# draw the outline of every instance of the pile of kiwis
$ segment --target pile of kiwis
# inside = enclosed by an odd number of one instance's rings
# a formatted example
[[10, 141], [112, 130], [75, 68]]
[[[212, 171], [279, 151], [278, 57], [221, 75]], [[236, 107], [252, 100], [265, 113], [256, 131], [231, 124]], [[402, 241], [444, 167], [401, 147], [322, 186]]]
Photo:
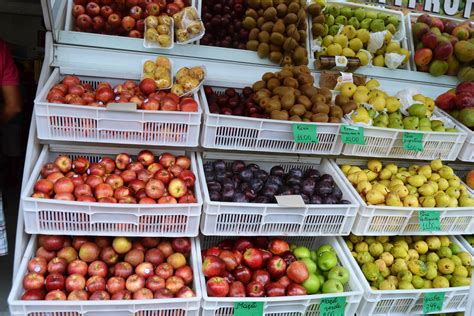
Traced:
[[344, 112], [341, 107], [332, 103], [332, 91], [326, 88], [316, 88], [314, 85], [314, 79], [306, 65], [295, 66], [285, 65], [281, 71], [273, 73], [271, 72], [266, 73], [262, 76], [262, 80], [255, 82], [252, 87], [254, 94], [254, 101], [269, 114], [271, 119], [308, 122], [340, 123]]
[[343, 115], [350, 113], [358, 108], [358, 104], [346, 95], [338, 94], [335, 98], [335, 104], [340, 107], [343, 111]]
[[249, 31], [248, 41], [246, 44], [246, 49], [256, 51], [260, 58], [269, 58], [272, 62], [282, 65], [308, 65], [308, 53], [306, 48], [307, 34], [307, 25], [306, 0], [247, 0], [248, 8], [245, 13], [245, 17], [242, 23], [244, 28]]

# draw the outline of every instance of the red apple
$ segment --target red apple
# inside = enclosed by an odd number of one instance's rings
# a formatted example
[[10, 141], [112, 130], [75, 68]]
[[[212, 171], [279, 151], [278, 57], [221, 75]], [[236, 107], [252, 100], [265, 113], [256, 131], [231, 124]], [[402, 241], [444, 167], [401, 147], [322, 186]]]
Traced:
[[156, 171], [153, 176], [153, 178], [161, 181], [166, 185], [171, 181], [172, 175], [168, 170], [164, 169], [159, 169], [161, 170]]
[[136, 249], [132, 249], [125, 255], [124, 260], [124, 261], [129, 263], [134, 267], [138, 266], [140, 263], [144, 262], [144, 253], [142, 250]]
[[79, 258], [84, 261], [88, 263], [92, 262], [98, 259], [100, 252], [100, 250], [98, 246], [94, 243], [90, 242], [85, 242], [81, 247], [79, 251]]
[[210, 278], [206, 283], [206, 286], [207, 292], [210, 297], [226, 297], [230, 290], [229, 285], [222, 277], [216, 277], [218, 276]]
[[189, 170], [184, 170], [178, 175], [180, 179], [184, 181], [187, 187], [189, 188], [193, 187], [195, 182], [196, 178], [193, 172]]
[[101, 7], [100, 12], [101, 16], [105, 19], [109, 19], [107, 18], [113, 13], [113, 9], [108, 5], [105, 5]]
[[84, 276], [86, 275], [88, 270], [88, 266], [87, 263], [81, 260], [75, 260], [68, 264], [67, 269], [67, 273], [70, 275], [74, 274], [78, 274]]
[[243, 256], [243, 260], [246, 265], [252, 269], [259, 269], [262, 267], [263, 263], [263, 257], [262, 252], [258, 249], [254, 248], [250, 248], [245, 251]]
[[122, 291], [116, 293], [112, 295], [111, 299], [114, 300], [131, 300], [133, 295], [130, 291], [126, 290], [122, 290]]
[[160, 238], [158, 237], [143, 237], [141, 240], [142, 245], [146, 248], [152, 248], [157, 247], [160, 241]]
[[244, 266], [241, 266], [234, 270], [233, 274], [236, 280], [240, 281], [245, 284], [249, 283], [251, 279], [252, 275], [252, 274], [249, 268]]
[[85, 277], [79, 274], [72, 274], [67, 277], [65, 281], [65, 287], [67, 292], [71, 292], [77, 290], [82, 290], [85, 288], [86, 282]]
[[182, 180], [177, 178], [173, 178], [170, 182], [168, 186], [168, 190], [169, 194], [175, 198], [179, 198], [183, 196], [187, 193], [187, 188], [186, 183]]
[[157, 87], [155, 80], [149, 78], [145, 78], [147, 79], [144, 79], [140, 82], [139, 87], [140, 91], [145, 95], [148, 95], [156, 91]]
[[35, 254], [37, 257], [41, 257], [48, 261], [52, 259], [56, 256], [56, 252], [52, 251], [49, 251], [44, 248], [45, 247], [41, 247], [39, 248], [38, 248]]
[[110, 300], [110, 295], [104, 290], [101, 290], [93, 292], [89, 298], [89, 300]]
[[115, 265], [118, 261], [119, 257], [112, 247], [108, 246], [109, 247], [102, 248], [100, 254], [100, 259], [110, 266]]
[[144, 288], [145, 284], [145, 278], [142, 276], [136, 274], [132, 274], [134, 275], [129, 276], [126, 281], [126, 289], [132, 292], [132, 293]]
[[148, 183], [146, 183], [145, 189], [147, 196], [154, 199], [158, 199], [162, 197], [165, 190], [165, 187], [163, 183], [159, 180], [154, 179], [150, 179]]
[[65, 240], [64, 236], [60, 236], [54, 235], [56, 236], [45, 236], [43, 240], [43, 246], [46, 250], [51, 251], [56, 251], [61, 249], [62, 248], [63, 248]]
[[67, 300], [69, 300], [76, 301], [74, 300], [82, 301], [90, 299], [88, 293], [84, 290], [75, 290], [71, 292], [70, 292], [67, 298]]
[[145, 279], [153, 275], [154, 273], [154, 269], [152, 264], [148, 262], [143, 262], [139, 264], [138, 264], [135, 269], [135, 273], [139, 275], [144, 277]]
[[271, 277], [270, 279], [270, 274], [266, 271], [260, 269], [253, 272], [251, 281], [257, 281], [265, 286], [266, 285], [269, 283], [270, 283]]
[[38, 273], [34, 272], [30, 273], [28, 273], [23, 279], [23, 288], [26, 290], [39, 290], [43, 288], [44, 283], [45, 279], [44, 276]]
[[84, 183], [90, 186], [92, 190], [96, 190], [95, 189], [99, 184], [103, 183], [103, 178], [99, 176], [95, 175], [89, 175]]
[[47, 293], [45, 297], [45, 300], [66, 300], [67, 298], [66, 293], [65, 295], [64, 291], [57, 289], [59, 290], [53, 290]]
[[269, 250], [272, 254], [277, 255], [281, 255], [287, 251], [289, 251], [289, 244], [285, 241], [281, 239], [275, 238], [273, 239], [272, 239], [268, 247]]
[[107, 247], [111, 245], [111, 238], [106, 236], [96, 236], [94, 239], [94, 241], [100, 249], [101, 248]]
[[76, 250], [72, 247], [71, 246], [67, 246], [58, 251], [57, 254], [58, 257], [63, 258], [69, 263], [76, 259], [78, 255]]
[[176, 294], [183, 286], [184, 288], [184, 280], [181, 278], [177, 276], [172, 276], [167, 279], [166, 278], [165, 286], [171, 293]]
[[160, 7], [158, 3], [157, 3], [151, 2], [153, 3], [148, 3], [146, 7], [146, 11], [149, 16], [158, 16], [160, 12]]
[[245, 291], [245, 287], [243, 283], [239, 281], [235, 281], [230, 284], [230, 287], [228, 295], [230, 297], [244, 297], [246, 296]]
[[87, 174], [90, 175], [97, 175], [101, 177], [103, 177], [106, 173], [106, 172], [104, 167], [98, 163], [92, 163], [87, 171]]
[[139, 201], [139, 204], [156, 204], [156, 201], [150, 198], [146, 197], [143, 197], [145, 198], [141, 198]]
[[167, 241], [168, 240], [164, 240], [159, 243], [158, 248], [163, 254], [165, 258], [166, 258], [171, 255], [174, 251], [172, 247], [172, 246], [171, 242]]
[[45, 296], [45, 294], [43, 290], [28, 290], [24, 292], [21, 297], [21, 300], [44, 300]]
[[254, 246], [251, 240], [247, 237], [241, 237], [237, 239], [234, 244], [234, 249], [242, 253], [243, 253], [249, 248], [253, 248]]
[[191, 203], [197, 203], [197, 199], [191, 194], [188, 193], [180, 198], [179, 197], [178, 203], [190, 204]]
[[125, 153], [122, 153], [117, 155], [115, 160], [116, 168], [121, 170], [125, 170], [130, 163], [131, 163], [131, 159], [129, 155]]
[[184, 266], [179, 268], [175, 270], [175, 276], [181, 277], [183, 280], [185, 285], [189, 285], [192, 283], [193, 279], [193, 272], [191, 267], [187, 265]]
[[104, 183], [99, 183], [94, 189], [94, 194], [97, 199], [99, 199], [107, 197], [113, 197], [114, 193], [112, 186], [108, 184]]
[[54, 199], [58, 200], [69, 201], [73, 201], [75, 200], [74, 195], [70, 194], [72, 193], [68, 193], [62, 192], [64, 193], [59, 193], [54, 196]]
[[53, 163], [46, 163], [42, 168], [40, 172], [42, 178], [46, 178], [49, 174], [56, 172], [60, 172], [60, 169]]
[[257, 281], [253, 281], [246, 285], [246, 292], [249, 297], [260, 297], [264, 296], [265, 292], [264, 289], [264, 285]]
[[107, 174], [109, 174], [113, 172], [115, 168], [115, 164], [114, 160], [109, 157], [104, 157], [100, 159], [98, 163], [102, 166], [103, 166], [106, 171]]
[[157, 248], [154, 248], [147, 250], [145, 256], [145, 261], [152, 263], [155, 266], [160, 264], [164, 262], [164, 256], [162, 252], [158, 249]]
[[228, 250], [224, 250], [219, 254], [219, 258], [225, 263], [226, 269], [226, 270], [231, 271], [233, 271], [238, 265], [236, 258], [234, 256], [233, 252], [232, 252]]
[[72, 241], [72, 245], [78, 252], [82, 245], [89, 241], [89, 238], [86, 236], [75, 236]]
[[277, 282], [273, 282], [271, 283], [270, 283], [265, 286], [265, 290], [268, 297], [285, 296], [285, 293], [286, 287], [281, 284], [282, 283]]
[[182, 237], [178, 238], [173, 238], [171, 242], [171, 245], [174, 251], [179, 252], [185, 254], [189, 253], [191, 250], [191, 242], [190, 238], [186, 237]]
[[293, 283], [290, 283], [286, 289], [286, 292], [287, 296], [295, 296], [306, 295], [307, 293], [305, 288], [299, 284]]
[[188, 97], [184, 97], [178, 105], [178, 110], [184, 112], [197, 112], [198, 110], [198, 105], [196, 101], [192, 98]]
[[155, 272], [156, 275], [166, 280], [167, 279], [173, 275], [174, 271], [172, 266], [168, 263], [161, 263], [156, 267]]
[[175, 164], [176, 160], [176, 157], [173, 155], [169, 153], [163, 153], [159, 158], [159, 162], [164, 168], [168, 168]]
[[47, 179], [40, 179], [35, 183], [34, 190], [35, 192], [39, 192], [44, 193], [48, 196], [49, 196], [52, 194], [54, 186], [53, 182]]
[[54, 172], [56, 173], [52, 173], [48, 175], [46, 179], [52, 182], [53, 184], [57, 182], [57, 180], [58, 180], [64, 177], [64, 175], [60, 172]]
[[73, 193], [74, 191], [74, 184], [70, 178], [66, 177], [62, 177], [55, 182], [53, 187], [56, 194], [65, 193]]
[[204, 276], [208, 278], [216, 276], [221, 276], [224, 271], [226, 266], [223, 260], [218, 257], [214, 256], [206, 256], [203, 262], [203, 272]]
[[162, 278], [156, 275], [154, 275], [146, 279], [145, 287], [149, 289], [153, 292], [155, 292], [159, 290], [160, 289], [165, 288], [166, 281]]
[[58, 273], [51, 273], [46, 277], [45, 282], [45, 287], [48, 292], [50, 291], [57, 290], [63, 290], [65, 285], [65, 279], [63, 275]]
[[41, 275], [43, 275], [46, 273], [48, 264], [45, 258], [37, 256], [31, 259], [28, 264], [28, 271], [37, 273]]
[[72, 167], [72, 162], [70, 158], [66, 156], [62, 155], [60, 155], [55, 159], [54, 164], [58, 167], [61, 172], [66, 173], [70, 171]]
[[106, 287], [106, 280], [102, 277], [95, 275], [97, 276], [92, 276], [86, 281], [86, 285], [88, 292], [93, 293], [99, 291], [105, 291]]
[[153, 163], [147, 167], [147, 170], [151, 172], [153, 174], [154, 174], [159, 170], [164, 169], [164, 168], [160, 163], [154, 162], [156, 163]]
[[72, 164], [72, 169], [75, 173], [80, 174], [84, 174], [88, 169], [90, 165], [90, 164], [89, 160], [84, 157], [79, 157], [75, 159]]
[[99, 14], [100, 14], [100, 7], [97, 3], [93, 2], [89, 2], [86, 6], [86, 11], [89, 16], [93, 17]]
[[125, 279], [129, 277], [129, 276], [133, 274], [133, 269], [132, 265], [127, 262], [118, 262], [114, 267], [114, 275]]
[[107, 276], [108, 272], [108, 268], [106, 263], [102, 261], [97, 260], [89, 264], [88, 271], [89, 276], [100, 276], [105, 278]]
[[125, 290], [125, 279], [121, 277], [118, 277], [114, 276], [107, 280], [107, 285], [106, 283], [107, 291], [112, 295], [120, 292], [124, 290]]
[[309, 273], [307, 268], [303, 261], [295, 261], [289, 265], [286, 272], [289, 278], [294, 282], [300, 284], [304, 282], [309, 276]]
[[217, 258], [220, 254], [222, 250], [221, 248], [215, 246], [213, 247], [212, 247], [206, 250], [205, 253], [206, 256], [217, 256]]
[[154, 294], [154, 298], [172, 298], [174, 297], [173, 293], [171, 293], [168, 289], [164, 288], [157, 290]]

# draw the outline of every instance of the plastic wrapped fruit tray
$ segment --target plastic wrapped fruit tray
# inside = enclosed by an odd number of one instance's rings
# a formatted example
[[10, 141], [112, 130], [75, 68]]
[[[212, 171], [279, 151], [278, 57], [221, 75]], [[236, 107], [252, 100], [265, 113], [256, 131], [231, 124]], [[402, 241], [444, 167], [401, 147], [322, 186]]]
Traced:
[[[440, 313], [456, 312], [465, 310], [469, 296], [469, 286], [444, 288], [438, 288], [407, 290], [373, 290], [363, 274], [361, 269], [351, 254], [342, 237], [336, 237], [339, 244], [345, 254], [349, 259], [351, 266], [351, 271], [354, 271], [353, 276], [357, 278], [358, 284], [362, 285], [364, 293], [360, 304], [357, 310], [357, 315], [423, 315], [423, 302], [425, 293], [445, 292], [445, 296], [442, 309]], [[451, 241], [461, 247], [461, 251], [465, 251], [464, 247], [458, 242], [454, 236], [450, 236]]]
[[[456, 160], [467, 136], [468, 130], [461, 124], [451, 120], [455, 125], [459, 132], [444, 132], [418, 131], [377, 127], [371, 126], [364, 126], [365, 145], [353, 145], [345, 144], [343, 151], [343, 155], [397, 158], [410, 159], [428, 160], [439, 159], [452, 161]], [[408, 151], [403, 148], [403, 133], [408, 132], [423, 135], [423, 151]], [[442, 116], [438, 109], [433, 112]], [[444, 119], [450, 119], [448, 116]]]
[[[345, 182], [352, 194], [356, 195], [358, 203], [361, 205], [351, 232], [357, 235], [367, 235], [371, 236], [384, 235], [426, 235], [427, 231], [421, 231], [418, 221], [418, 217], [419, 211], [440, 211], [440, 223], [441, 231], [436, 231], [436, 235], [451, 235], [472, 233], [474, 230], [474, 207], [447, 207], [439, 208], [433, 207], [429, 208], [421, 207], [402, 207], [374, 205], [368, 205], [349, 182], [345, 177], [342, 171], [338, 166], [347, 163], [359, 167], [367, 165], [367, 160], [359, 159], [339, 159], [330, 162], [340, 176], [345, 178]], [[394, 163], [401, 167], [407, 167], [410, 163], [398, 161], [383, 160], [383, 163]]]
[[466, 236], [460, 235], [456, 236], [456, 237], [461, 245], [474, 257], [474, 247], [470, 245], [468, 241], [466, 240]]
[[[363, 294], [361, 286], [355, 276], [346, 254], [343, 251], [335, 238], [329, 237], [316, 238], [298, 236], [300, 237], [283, 237], [283, 239], [291, 243], [302, 245], [312, 249], [326, 243], [330, 245], [335, 249], [338, 259], [340, 265], [348, 269], [350, 277], [348, 282], [344, 287], [344, 293], [322, 294], [299, 296], [261, 297], [208, 297], [206, 289], [206, 283], [203, 273], [199, 274], [203, 297], [202, 306], [202, 316], [234, 315], [234, 302], [263, 302], [263, 315], [267, 316], [306, 315], [319, 315], [319, 307], [322, 298], [346, 297], [346, 305], [344, 315], [349, 316], [355, 315], [356, 310]], [[202, 261], [201, 250], [212, 246], [218, 243], [224, 237], [216, 237], [202, 236], [196, 242], [198, 262], [198, 268], [202, 271]]]
[[[112, 158], [118, 153], [127, 152], [132, 156], [137, 154], [140, 150], [129, 148], [97, 148], [73, 146], [61, 147], [51, 147], [45, 146], [41, 153], [21, 198], [25, 221], [25, 229], [27, 233], [87, 235], [128, 236], [162, 236], [173, 237], [186, 236], [193, 237], [198, 235], [202, 201], [200, 185], [197, 180], [194, 189], [194, 193], [198, 203], [166, 204], [129, 204], [65, 201], [50, 199], [40, 199], [31, 197], [34, 185], [38, 178], [42, 167], [46, 163], [52, 161], [60, 154], [65, 154], [73, 159], [79, 156], [85, 157], [91, 162], [97, 162], [102, 156], [108, 156]], [[191, 161], [191, 170], [197, 173], [197, 164], [194, 154], [189, 154]], [[184, 152], [169, 152], [173, 154], [184, 154]]]
[[[343, 144], [339, 132], [341, 124], [335, 123], [313, 123], [297, 122], [301, 124], [316, 125], [318, 138], [319, 142], [317, 144], [305, 143], [295, 143], [293, 135], [292, 126], [294, 122], [229, 115], [215, 114], [211, 113], [209, 107], [203, 88], [201, 88], [199, 96], [204, 112], [204, 118], [203, 131], [201, 137], [201, 143], [203, 147], [216, 149], [231, 150], [272, 152], [285, 153], [314, 154], [337, 155], [341, 153]], [[224, 91], [225, 87], [213, 87], [214, 91], [219, 92]], [[243, 88], [243, 86], [235, 88]]]
[[[399, 27], [399, 31], [404, 35], [400, 42], [400, 47], [410, 50], [408, 36], [410, 36], [407, 32], [405, 22], [405, 18], [402, 12], [384, 8], [384, 7], [369, 5], [362, 4], [349, 2], [343, 2], [331, 0], [326, 2], [326, 6], [336, 6], [340, 8], [345, 7], [349, 7], [355, 9], [362, 8], [379, 13], [383, 13], [397, 16], [400, 22]], [[315, 59], [313, 50], [315, 45], [313, 41], [314, 39], [313, 34], [311, 29], [312, 25], [311, 20], [312, 16], [308, 14], [309, 20], [308, 20], [310, 31], [309, 29], [308, 35], [310, 44], [310, 48], [309, 57], [310, 64], [313, 64]], [[401, 69], [405, 69], [410, 70], [410, 64], [408, 61], [405, 65], [398, 67]]]
[[[13, 282], [12, 288], [8, 298], [8, 302], [11, 315], [29, 315], [40, 316], [47, 315], [64, 316], [99, 315], [124, 316], [128, 315], [145, 316], [199, 316], [200, 304], [202, 296], [200, 285], [197, 276], [194, 277], [192, 288], [197, 296], [190, 298], [181, 298], [161, 299], [143, 300], [75, 301], [47, 301], [43, 300], [31, 301], [25, 301], [20, 299], [23, 292], [22, 280], [26, 273], [29, 260], [35, 256], [36, 244], [36, 236], [32, 236], [27, 246], [17, 274]], [[197, 261], [199, 260], [195, 251], [195, 240], [193, 237], [191, 253], [189, 260], [195, 275], [197, 275], [198, 267]]]
[[[46, 97], [50, 89], [61, 80], [66, 74], [60, 73], [56, 68], [35, 101], [35, 110], [38, 133], [38, 138], [52, 140], [83, 142], [112, 143], [177, 146], [196, 147], [198, 143], [202, 110], [198, 106], [198, 112], [163, 111], [149, 111], [145, 110], [125, 111], [110, 110], [103, 108], [52, 103], [47, 102]], [[95, 76], [80, 76], [81, 81], [91, 84], [94, 88], [103, 80], [107, 81], [112, 85], [123, 83], [124, 79], [103, 78], [103, 72], [100, 76], [98, 70]]]
[[[204, 153], [202, 158], [198, 153], [199, 176], [203, 192], [204, 205], [201, 223], [201, 232], [206, 235], [236, 236], [241, 235], [283, 235], [287, 236], [346, 235], [350, 233], [358, 208], [358, 202], [341, 177], [336, 172], [328, 160], [316, 158], [300, 158], [292, 156], [273, 156], [234, 154]], [[228, 165], [234, 160], [241, 160], [245, 163], [257, 163], [264, 171], [270, 171], [272, 166], [281, 165], [286, 172], [293, 167], [299, 167], [304, 171], [312, 167], [323, 173], [333, 175], [335, 184], [342, 190], [343, 198], [352, 204], [309, 204], [302, 207], [288, 207], [271, 204], [224, 202], [211, 201], [209, 191], [207, 186], [203, 167], [204, 163], [218, 159], [223, 159]]]

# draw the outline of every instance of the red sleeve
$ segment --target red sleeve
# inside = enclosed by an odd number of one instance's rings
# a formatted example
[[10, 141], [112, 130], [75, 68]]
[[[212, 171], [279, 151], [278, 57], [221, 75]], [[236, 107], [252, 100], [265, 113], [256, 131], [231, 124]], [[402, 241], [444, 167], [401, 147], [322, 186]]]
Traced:
[[18, 71], [11, 55], [4, 41], [0, 41], [0, 86], [13, 85], [19, 85], [19, 78]]

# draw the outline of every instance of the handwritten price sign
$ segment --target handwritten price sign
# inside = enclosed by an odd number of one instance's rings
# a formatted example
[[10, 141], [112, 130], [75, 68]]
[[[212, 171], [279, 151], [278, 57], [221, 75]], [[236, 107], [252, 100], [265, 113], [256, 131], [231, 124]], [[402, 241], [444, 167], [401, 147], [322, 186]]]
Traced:
[[343, 125], [341, 127], [341, 138], [343, 143], [348, 144], [365, 145], [364, 130], [364, 128], [359, 126], [355, 126]]
[[442, 310], [445, 296], [445, 292], [435, 292], [433, 293], [426, 293], [424, 294], [423, 307], [423, 313], [425, 314], [433, 312], [438, 312]]
[[262, 316], [263, 314], [263, 302], [235, 302], [234, 305], [234, 316]]
[[345, 311], [346, 297], [331, 297], [329, 298], [322, 298], [321, 301], [319, 311], [319, 315], [322, 316], [343, 316]]
[[440, 231], [441, 230], [440, 221], [440, 212], [436, 211], [420, 211], [419, 214], [418, 219], [419, 217], [419, 222], [420, 230], [430, 232], [436, 231]]
[[403, 140], [403, 149], [409, 151], [415, 151], [420, 152], [424, 150], [423, 139], [423, 134], [419, 133], [404, 132], [402, 142]]
[[304, 124], [293, 124], [292, 127], [293, 132], [294, 140], [297, 143], [305, 143], [318, 144], [319, 140], [317, 134], [317, 132], [316, 125]]

